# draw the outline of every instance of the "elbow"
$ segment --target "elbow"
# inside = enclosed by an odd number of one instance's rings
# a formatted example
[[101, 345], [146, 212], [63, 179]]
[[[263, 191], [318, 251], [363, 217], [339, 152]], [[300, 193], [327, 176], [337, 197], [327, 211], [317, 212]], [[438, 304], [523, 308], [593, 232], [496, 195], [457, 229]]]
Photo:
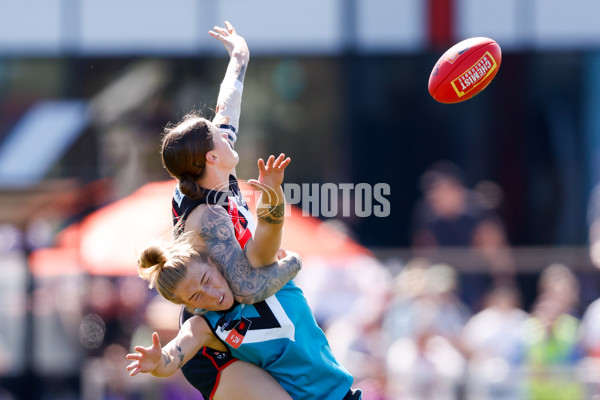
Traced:
[[296, 273], [298, 273], [302, 268], [302, 262], [301, 258], [297, 255], [294, 257]]
[[288, 251], [286, 257], [290, 259], [290, 263], [292, 268], [296, 271], [296, 273], [300, 271], [302, 267], [302, 260], [300, 256], [296, 253]]

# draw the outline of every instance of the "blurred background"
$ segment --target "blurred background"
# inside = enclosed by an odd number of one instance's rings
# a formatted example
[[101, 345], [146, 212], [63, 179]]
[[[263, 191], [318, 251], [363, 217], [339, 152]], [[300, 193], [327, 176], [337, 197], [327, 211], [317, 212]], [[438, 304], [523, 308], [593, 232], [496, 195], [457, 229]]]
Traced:
[[[239, 141], [239, 178], [255, 178], [257, 158], [284, 152], [294, 160], [286, 173], [286, 182], [296, 184], [388, 184], [389, 216], [322, 215], [314, 203], [286, 220], [285, 246], [302, 254], [305, 266], [297, 278], [340, 361], [352, 372], [365, 400], [424, 399], [600, 399], [600, 246], [600, 35], [600, 4], [595, 0], [310, 0], [299, 2], [223, 0], [2, 0], [0, 20], [0, 399], [202, 399], [181, 377], [127, 376], [125, 355], [134, 344], [148, 345], [153, 329], [166, 341], [176, 333], [179, 308], [163, 301], [136, 276], [136, 252], [149, 241], [170, 235], [169, 203], [174, 184], [160, 164], [159, 145], [163, 127], [196, 108], [211, 118], [228, 59], [223, 46], [206, 32], [229, 19], [249, 44], [252, 59], [246, 76]], [[436, 103], [426, 91], [430, 71], [441, 54], [454, 43], [472, 36], [491, 36], [503, 49], [502, 65], [493, 83], [474, 99], [453, 106]]]

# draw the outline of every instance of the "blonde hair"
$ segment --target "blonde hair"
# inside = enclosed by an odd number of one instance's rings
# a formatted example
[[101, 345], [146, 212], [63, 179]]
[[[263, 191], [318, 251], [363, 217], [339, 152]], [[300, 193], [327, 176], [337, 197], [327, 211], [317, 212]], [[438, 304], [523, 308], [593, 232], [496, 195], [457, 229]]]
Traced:
[[201, 248], [198, 252], [199, 243], [194, 243], [193, 234], [187, 233], [181, 235], [176, 239], [163, 245], [157, 244], [150, 245], [141, 251], [138, 260], [138, 272], [140, 277], [149, 282], [149, 288], [156, 288], [160, 295], [166, 299], [176, 304], [181, 304], [182, 302], [175, 294], [175, 289], [183, 280], [186, 276], [190, 266], [191, 261], [195, 259], [205, 263], [210, 261], [205, 249]]

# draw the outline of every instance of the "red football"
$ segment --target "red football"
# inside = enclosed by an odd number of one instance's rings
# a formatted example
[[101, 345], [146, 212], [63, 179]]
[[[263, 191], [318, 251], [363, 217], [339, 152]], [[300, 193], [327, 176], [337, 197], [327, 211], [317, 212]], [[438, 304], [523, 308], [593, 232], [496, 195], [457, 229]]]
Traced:
[[484, 37], [474, 37], [459, 42], [446, 51], [437, 62], [430, 75], [428, 86], [429, 92], [434, 99], [442, 103], [455, 103], [467, 100], [479, 93], [489, 84], [497, 73], [501, 62], [501, 50], [499, 46], [494, 40]]

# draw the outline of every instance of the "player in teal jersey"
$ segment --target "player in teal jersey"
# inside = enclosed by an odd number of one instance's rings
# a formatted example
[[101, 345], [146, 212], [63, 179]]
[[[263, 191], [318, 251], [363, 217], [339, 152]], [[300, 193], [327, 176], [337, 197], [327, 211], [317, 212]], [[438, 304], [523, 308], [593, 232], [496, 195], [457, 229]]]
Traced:
[[[352, 377], [348, 371], [335, 360], [323, 331], [318, 326], [302, 292], [293, 282], [288, 282], [279, 292], [263, 301], [250, 305], [237, 303], [226, 281], [206, 253], [195, 251], [189, 236], [185, 235], [165, 247], [150, 246], [140, 254], [140, 275], [151, 282], [166, 299], [189, 308], [208, 310], [187, 320], [182, 326], [177, 337], [162, 348], [157, 333], [153, 333], [153, 345], [149, 347], [135, 347], [136, 352], [126, 357], [132, 361], [127, 368], [132, 375], [142, 372], [149, 372], [156, 376], [170, 376], [185, 364], [203, 346], [227, 351], [237, 358], [257, 365], [269, 372], [294, 400], [315, 399], [325, 400], [360, 399], [360, 391], [351, 389]], [[285, 258], [300, 260], [296, 254], [288, 252]], [[249, 392], [259, 388], [248, 387]]]

